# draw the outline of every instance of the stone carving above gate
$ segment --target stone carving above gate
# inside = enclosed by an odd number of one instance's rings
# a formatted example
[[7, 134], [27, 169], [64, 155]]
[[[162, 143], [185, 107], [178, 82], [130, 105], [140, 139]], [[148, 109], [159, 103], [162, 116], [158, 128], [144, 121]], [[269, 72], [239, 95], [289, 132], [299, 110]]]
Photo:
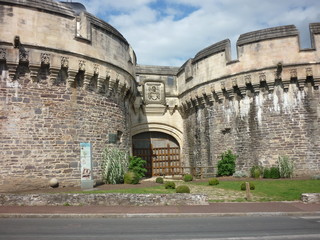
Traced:
[[165, 104], [164, 84], [160, 82], [146, 82], [144, 86], [144, 95], [145, 103], [148, 104]]

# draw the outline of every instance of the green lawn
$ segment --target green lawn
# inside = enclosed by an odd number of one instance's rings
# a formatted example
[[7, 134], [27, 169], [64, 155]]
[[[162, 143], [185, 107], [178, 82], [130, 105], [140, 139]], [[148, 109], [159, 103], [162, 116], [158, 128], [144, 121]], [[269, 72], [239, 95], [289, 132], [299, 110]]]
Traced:
[[[285, 180], [281, 179], [271, 180], [251, 180], [246, 180], [255, 183], [255, 190], [251, 191], [252, 195], [258, 197], [260, 201], [291, 201], [300, 200], [301, 194], [304, 193], [320, 193], [320, 180]], [[122, 193], [145, 194], [170, 194], [175, 193], [175, 190], [167, 189], [164, 188], [164, 185], [159, 185], [154, 187], [142, 188], [135, 188], [135, 185], [132, 185], [132, 188], [127, 189], [123, 189], [102, 191], [96, 191], [82, 192], [85, 193]], [[240, 186], [243, 181], [220, 181], [220, 184], [215, 186], [210, 186], [210, 187], [214, 188], [218, 188], [228, 190], [232, 190], [241, 192]], [[195, 181], [187, 183], [189, 184], [203, 186], [208, 186], [208, 182], [204, 181]], [[237, 201], [244, 201], [244, 199], [239, 200]], [[204, 191], [203, 194], [207, 194]]]
[[[278, 179], [274, 180], [257, 180], [249, 181], [254, 183], [256, 189], [251, 191], [253, 196], [258, 196], [262, 198], [261, 201], [291, 201], [300, 200], [301, 194], [304, 193], [320, 193], [320, 180], [289, 180]], [[245, 181], [220, 181], [220, 184], [214, 187], [225, 189], [234, 190], [240, 191], [240, 185]], [[193, 184], [207, 185], [207, 182], [203, 182], [199, 183], [195, 182]]]

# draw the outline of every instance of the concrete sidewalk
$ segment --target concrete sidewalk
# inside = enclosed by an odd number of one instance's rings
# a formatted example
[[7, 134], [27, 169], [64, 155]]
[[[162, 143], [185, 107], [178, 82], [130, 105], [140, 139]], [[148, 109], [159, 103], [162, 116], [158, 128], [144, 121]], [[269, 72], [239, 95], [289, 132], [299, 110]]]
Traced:
[[155, 206], [149, 207], [127, 206], [0, 206], [0, 217], [4, 218], [15, 217], [64, 217], [68, 218], [72, 217], [77, 218], [91, 218], [95, 217], [108, 218], [135, 217], [164, 217], [211, 216], [239, 216], [262, 215], [320, 215], [320, 204], [308, 204], [300, 202], [268, 202], [258, 203], [247, 202], [245, 203], [210, 203], [209, 205], [197, 206]]

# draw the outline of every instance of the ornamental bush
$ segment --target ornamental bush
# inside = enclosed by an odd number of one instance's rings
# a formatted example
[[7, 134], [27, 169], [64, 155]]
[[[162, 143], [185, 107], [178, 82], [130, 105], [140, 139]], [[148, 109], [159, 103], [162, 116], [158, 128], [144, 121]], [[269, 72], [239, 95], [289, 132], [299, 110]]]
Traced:
[[145, 167], [146, 163], [147, 162], [139, 157], [134, 156], [130, 156], [129, 161], [129, 163], [128, 170], [134, 172], [139, 178], [140, 179], [144, 177], [147, 170]]
[[165, 183], [165, 189], [175, 189], [175, 183], [171, 181], [169, 181]]
[[260, 176], [261, 176], [263, 172], [263, 168], [260, 166], [256, 165], [251, 167], [250, 172], [252, 178], [260, 178]]
[[218, 176], [231, 176], [235, 171], [235, 164], [237, 156], [234, 154], [232, 154], [231, 150], [229, 150], [221, 154], [221, 159], [222, 160], [218, 161]]
[[127, 184], [138, 184], [140, 179], [139, 178], [135, 172], [130, 171], [128, 172], [124, 175], [124, 183]]
[[264, 168], [263, 173], [263, 178], [271, 178], [270, 175], [270, 169], [268, 168]]
[[103, 152], [101, 168], [102, 172], [103, 181], [108, 184], [116, 184], [123, 183], [124, 179], [124, 175], [127, 170], [128, 170], [128, 158], [126, 153], [125, 152], [115, 148], [105, 148]]
[[157, 177], [156, 179], [156, 183], [163, 184], [164, 183], [164, 179], [161, 177]]
[[278, 160], [278, 165], [280, 176], [280, 177], [285, 178], [292, 178], [294, 169], [294, 164], [292, 160], [290, 160], [288, 156], [280, 156]]
[[208, 183], [210, 186], [217, 185], [219, 184], [219, 180], [216, 178], [213, 178], [209, 179]]
[[186, 174], [186, 176], [185, 174], [183, 178], [184, 182], [189, 182], [193, 180], [193, 176], [190, 174]]
[[[245, 191], [246, 189], [246, 184], [244, 181], [241, 185], [241, 187], [240, 187], [242, 191]], [[251, 182], [249, 182], [250, 190], [255, 190], [255, 185]]]
[[280, 172], [278, 167], [271, 167], [270, 170], [270, 178], [275, 179], [281, 178], [280, 177]]
[[176, 193], [190, 193], [190, 188], [188, 186], [184, 185], [181, 185], [176, 188]]

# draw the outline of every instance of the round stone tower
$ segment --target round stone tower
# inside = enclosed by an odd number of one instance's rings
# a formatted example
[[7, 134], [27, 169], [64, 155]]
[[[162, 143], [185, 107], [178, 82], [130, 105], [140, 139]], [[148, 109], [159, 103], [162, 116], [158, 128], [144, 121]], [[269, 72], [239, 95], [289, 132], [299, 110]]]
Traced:
[[80, 155], [80, 143], [92, 143], [93, 177], [100, 180], [100, 164], [102, 151], [107, 146], [128, 150], [131, 145], [130, 126], [130, 114], [136, 94], [135, 70], [136, 58], [132, 49], [124, 37], [112, 26], [86, 12], [85, 7], [78, 3], [64, 3], [48, 0], [22, 1], [15, 0], [0, 0], [1, 15], [0, 66], [1, 73], [0, 86], [0, 140], [1, 164], [0, 185], [2, 189], [8, 189], [14, 184], [16, 188], [40, 187], [46, 185], [51, 178], [57, 178], [61, 185], [79, 185], [81, 176]]

